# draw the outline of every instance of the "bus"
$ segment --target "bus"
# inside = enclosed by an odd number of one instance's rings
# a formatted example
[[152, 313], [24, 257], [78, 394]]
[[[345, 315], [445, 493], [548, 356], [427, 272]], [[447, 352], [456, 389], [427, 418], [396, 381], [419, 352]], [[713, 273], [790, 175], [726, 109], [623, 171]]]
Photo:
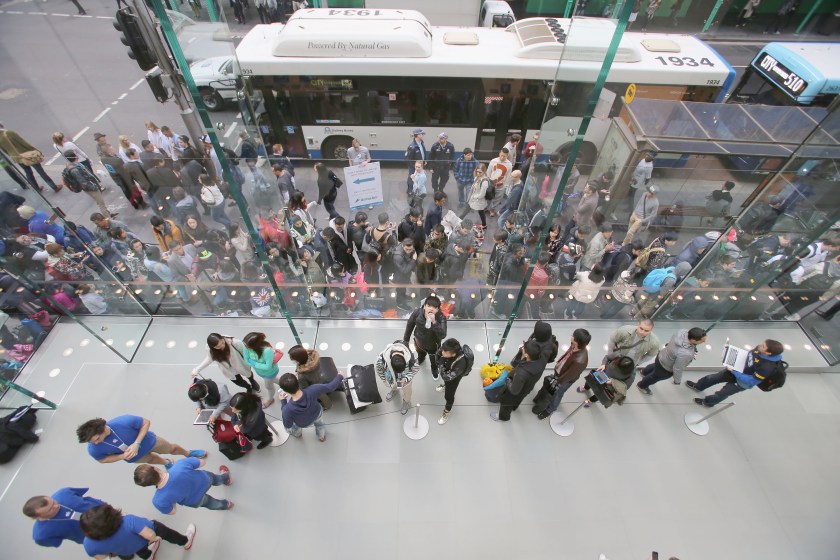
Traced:
[[[572, 145], [615, 28], [615, 22], [600, 18], [534, 18], [517, 21], [507, 28], [433, 27], [419, 11], [306, 9], [297, 11], [287, 24], [256, 25], [236, 48], [242, 74], [251, 89], [261, 92], [266, 106], [260, 118], [260, 128], [268, 142], [282, 142], [295, 157], [344, 160], [353, 137], [369, 148], [373, 157], [380, 160], [402, 160], [414, 128], [423, 128], [432, 139], [444, 131], [458, 151], [469, 146], [483, 159], [495, 156], [513, 132], [527, 139], [542, 128], [540, 141], [547, 151], [567, 152]], [[609, 128], [611, 118], [620, 115], [624, 93], [633, 88], [637, 97], [699, 101], [721, 101], [735, 74], [729, 64], [704, 42], [687, 35], [626, 33], [621, 41], [580, 155], [583, 163], [593, 163]]]
[[827, 107], [840, 93], [840, 43], [790, 43], [774, 42], [768, 44], [757, 54], [732, 92], [730, 102], [788, 106], [806, 106]]

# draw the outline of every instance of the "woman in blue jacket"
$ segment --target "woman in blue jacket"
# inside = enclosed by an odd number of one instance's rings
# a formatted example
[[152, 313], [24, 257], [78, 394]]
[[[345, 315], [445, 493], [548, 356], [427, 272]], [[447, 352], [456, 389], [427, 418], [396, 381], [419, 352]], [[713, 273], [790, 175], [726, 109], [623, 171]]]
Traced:
[[274, 401], [274, 395], [278, 392], [279, 368], [274, 361], [275, 352], [272, 344], [267, 341], [265, 333], [255, 332], [250, 332], [242, 339], [245, 347], [244, 358], [246, 362], [258, 376], [262, 377], [268, 397], [262, 401], [262, 408], [268, 408]]

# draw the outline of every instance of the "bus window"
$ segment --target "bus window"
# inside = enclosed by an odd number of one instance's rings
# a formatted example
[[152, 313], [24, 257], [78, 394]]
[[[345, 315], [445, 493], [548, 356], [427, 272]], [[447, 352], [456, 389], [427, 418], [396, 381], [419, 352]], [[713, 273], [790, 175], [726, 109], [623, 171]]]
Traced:
[[417, 91], [380, 90], [368, 90], [371, 124], [412, 124], [417, 122]]
[[472, 123], [473, 93], [467, 90], [451, 91], [436, 90], [426, 92], [426, 102], [427, 120], [430, 125], [466, 125]]
[[546, 120], [555, 116], [569, 116], [582, 117], [585, 113], [593, 88], [593, 84], [589, 83], [565, 82], [555, 82], [552, 91], [552, 96]]
[[311, 122], [315, 124], [356, 124], [360, 123], [359, 108], [359, 96], [357, 92], [317, 92], [305, 94], [297, 99], [309, 108]]

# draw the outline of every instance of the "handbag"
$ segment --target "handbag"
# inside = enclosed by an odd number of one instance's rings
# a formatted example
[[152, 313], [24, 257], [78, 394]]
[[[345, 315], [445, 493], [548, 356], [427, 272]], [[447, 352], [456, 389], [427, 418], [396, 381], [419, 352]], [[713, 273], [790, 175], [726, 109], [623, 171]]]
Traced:
[[20, 163], [24, 165], [30, 166], [39, 164], [44, 161], [44, 156], [40, 151], [36, 150], [30, 150], [19, 154]]
[[207, 186], [202, 186], [200, 194], [200, 198], [203, 203], [212, 207], [216, 205], [214, 196], [211, 190]]
[[279, 362], [285, 354], [280, 350], [275, 348], [274, 352], [274, 356], [272, 362], [275, 364]]

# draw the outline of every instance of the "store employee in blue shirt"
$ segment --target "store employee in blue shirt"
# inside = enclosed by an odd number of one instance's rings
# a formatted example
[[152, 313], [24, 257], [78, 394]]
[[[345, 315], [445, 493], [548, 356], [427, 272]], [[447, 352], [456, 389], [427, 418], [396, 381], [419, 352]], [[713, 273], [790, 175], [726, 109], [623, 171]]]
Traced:
[[207, 493], [211, 486], [230, 485], [231, 479], [228, 467], [221, 465], [219, 475], [199, 469], [205, 465], [205, 459], [186, 458], [178, 461], [167, 471], [148, 464], [139, 465], [134, 469], [134, 483], [142, 487], [155, 486], [157, 489], [152, 500], [153, 505], [162, 513], [171, 515], [175, 513], [177, 505], [195, 508], [202, 507], [213, 510], [222, 510], [233, 509], [233, 501], [216, 499]]
[[123, 415], [106, 422], [103, 418], [92, 419], [77, 427], [77, 435], [80, 443], [88, 443], [88, 454], [101, 463], [111, 463], [123, 460], [130, 463], [147, 463], [165, 465], [168, 469], [173, 463], [170, 459], [161, 458], [160, 454], [180, 455], [192, 457], [206, 457], [206, 452], [202, 450], [187, 450], [182, 446], [170, 443], [149, 430], [151, 421], [138, 416]]
[[86, 553], [92, 557], [103, 560], [112, 556], [119, 556], [127, 559], [137, 555], [144, 560], [154, 558], [162, 539], [188, 550], [192, 547], [196, 532], [195, 524], [189, 525], [184, 535], [155, 520], [151, 520], [133, 515], [123, 515], [121, 511], [108, 504], [104, 504], [90, 509], [81, 516], [80, 524], [85, 536], [83, 544]]
[[50, 496], [35, 496], [26, 501], [23, 507], [23, 513], [36, 521], [33, 527], [33, 539], [38, 545], [46, 547], [59, 547], [65, 539], [82, 545], [84, 538], [79, 521], [82, 514], [88, 510], [105, 502], [94, 498], [85, 496], [88, 488], [74, 488], [66, 487], [60, 489]]

